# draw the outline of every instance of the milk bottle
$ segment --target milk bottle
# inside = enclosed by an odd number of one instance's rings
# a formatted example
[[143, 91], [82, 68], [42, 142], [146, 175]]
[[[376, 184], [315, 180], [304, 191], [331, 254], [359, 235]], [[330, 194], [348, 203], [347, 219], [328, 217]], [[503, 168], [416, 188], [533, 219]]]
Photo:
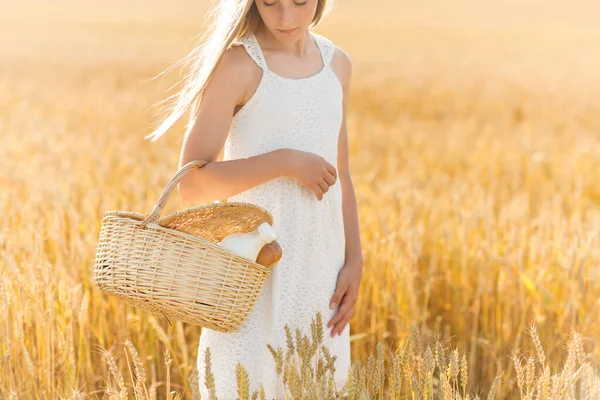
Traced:
[[276, 238], [276, 234], [271, 225], [264, 221], [256, 230], [245, 233], [233, 233], [224, 238], [219, 244], [219, 246], [240, 256], [255, 262], [260, 251], [267, 244], [273, 242]]

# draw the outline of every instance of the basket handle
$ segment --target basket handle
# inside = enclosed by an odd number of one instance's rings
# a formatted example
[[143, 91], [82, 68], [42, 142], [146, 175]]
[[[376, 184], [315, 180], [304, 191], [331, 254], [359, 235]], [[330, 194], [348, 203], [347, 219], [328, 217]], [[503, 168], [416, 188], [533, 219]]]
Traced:
[[163, 209], [166, 203], [167, 199], [171, 193], [177, 185], [182, 176], [190, 170], [190, 169], [198, 167], [201, 168], [208, 164], [208, 162], [203, 160], [195, 160], [197, 161], [192, 161], [181, 167], [175, 174], [168, 183], [153, 209], [149, 215], [141, 222], [140, 227], [143, 228], [149, 223], [153, 223], [158, 220]]

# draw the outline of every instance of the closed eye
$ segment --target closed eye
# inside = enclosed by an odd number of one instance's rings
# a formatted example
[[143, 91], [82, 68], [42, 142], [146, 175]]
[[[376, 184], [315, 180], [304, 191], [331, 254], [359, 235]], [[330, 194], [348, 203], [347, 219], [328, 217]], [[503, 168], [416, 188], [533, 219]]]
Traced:
[[[270, 7], [276, 5], [276, 3], [268, 3], [264, 2], [263, 4], [268, 7]], [[293, 3], [298, 6], [303, 6], [307, 4], [309, 2], [307, 1], [306, 1], [302, 3]]]

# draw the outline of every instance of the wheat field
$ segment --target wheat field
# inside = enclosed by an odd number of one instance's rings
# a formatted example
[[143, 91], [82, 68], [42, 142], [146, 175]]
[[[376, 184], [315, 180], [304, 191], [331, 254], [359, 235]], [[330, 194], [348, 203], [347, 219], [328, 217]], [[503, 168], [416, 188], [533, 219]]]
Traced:
[[[379, 1], [340, 0], [316, 30], [349, 52], [355, 66], [348, 112], [350, 165], [357, 198], [365, 263], [362, 285], [351, 325], [353, 368], [344, 399], [600, 399], [600, 248], [597, 237], [600, 226], [600, 159], [600, 3], [592, 1], [525, 0]], [[102, 216], [106, 210], [150, 211], [177, 166], [185, 121], [181, 121], [156, 144], [143, 139], [160, 115], [156, 105], [179, 77], [174, 73], [155, 77], [191, 50], [202, 27], [207, 1], [25, 1], [0, 3], [0, 210], [0, 398], [18, 399], [99, 398], [197, 398], [196, 358], [210, 362], [210, 354], [197, 354], [200, 327], [178, 323], [173, 324], [102, 294], [92, 283], [93, 261]], [[288, 372], [291, 398], [322, 399], [332, 396], [326, 373], [336, 366], [325, 359], [310, 375]], [[304, 346], [290, 347], [284, 361], [277, 349], [273, 349], [274, 363], [281, 371], [297, 349], [300, 360], [311, 354]], [[259, 388], [247, 387], [243, 366], [238, 367], [240, 399], [261, 398]], [[192, 206], [172, 196], [164, 213]], [[320, 337], [316, 336], [310, 351], [317, 349]]]

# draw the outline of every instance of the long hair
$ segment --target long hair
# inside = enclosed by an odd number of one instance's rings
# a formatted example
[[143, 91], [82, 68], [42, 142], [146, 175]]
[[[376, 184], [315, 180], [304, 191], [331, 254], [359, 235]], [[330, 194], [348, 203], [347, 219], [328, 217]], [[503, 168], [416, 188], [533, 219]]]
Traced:
[[[181, 89], [176, 93], [159, 102], [158, 104], [175, 100], [167, 116], [163, 117], [158, 127], [145, 137], [145, 139], [151, 138], [153, 143], [157, 140], [191, 107], [187, 128], [197, 112], [202, 94], [224, 54], [231, 44], [249, 32], [254, 32], [263, 23], [254, 0], [213, 0], [211, 9], [207, 14], [207, 21], [212, 20], [208, 27], [200, 37], [200, 43], [186, 56], [165, 70], [161, 74], [182, 63], [188, 63], [187, 74], [177, 83], [182, 85]], [[329, 13], [333, 0], [318, 0], [316, 11], [310, 26], [313, 27], [319, 24], [325, 15]]]

